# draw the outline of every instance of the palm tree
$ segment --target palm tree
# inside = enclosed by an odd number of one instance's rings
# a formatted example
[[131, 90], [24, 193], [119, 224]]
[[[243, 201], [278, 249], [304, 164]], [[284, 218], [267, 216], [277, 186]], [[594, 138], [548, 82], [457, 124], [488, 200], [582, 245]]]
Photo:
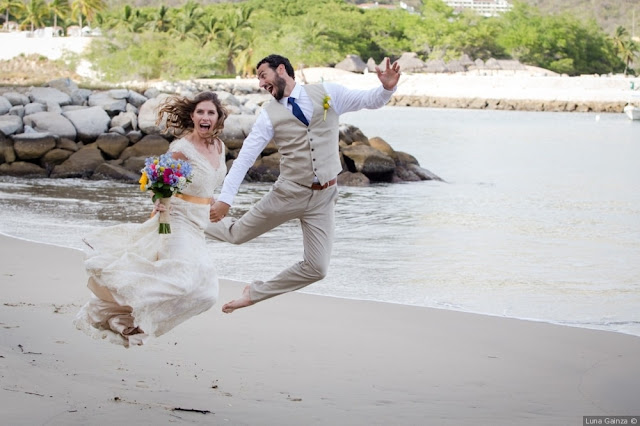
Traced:
[[103, 0], [72, 0], [71, 7], [72, 13], [72, 17], [77, 18], [81, 29], [83, 26], [83, 16], [86, 17], [88, 22], [92, 20], [95, 14], [105, 8], [105, 4]]
[[20, 0], [0, 0], [0, 10], [5, 10], [5, 23], [9, 22], [10, 15], [14, 15], [16, 18], [15, 13], [24, 10], [25, 7], [23, 2]]
[[152, 31], [163, 32], [167, 32], [171, 23], [171, 21], [168, 14], [169, 10], [166, 6], [162, 5], [157, 11], [153, 13], [150, 20], [146, 24], [147, 28], [148, 28]]
[[207, 45], [211, 42], [217, 39], [219, 33], [222, 29], [222, 24], [220, 20], [217, 16], [206, 16], [199, 21], [202, 33], [201, 37], [202, 39], [202, 45], [203, 47]]
[[197, 23], [202, 15], [202, 11], [199, 5], [193, 1], [189, 0], [181, 9], [175, 19], [173, 28], [171, 28], [170, 32], [177, 36], [180, 41], [189, 38], [197, 39], [197, 35], [193, 32]]
[[47, 7], [44, 0], [31, 0], [25, 5], [24, 12], [24, 18], [21, 24], [23, 25], [28, 24], [30, 25], [30, 31], [33, 32], [36, 27], [40, 27], [44, 26], [44, 20], [48, 14]]
[[69, 13], [70, 9], [68, 0], [52, 0], [48, 5], [49, 12], [53, 14], [53, 18], [54, 20], [53, 25], [55, 29], [57, 26], [57, 18], [65, 19]]
[[626, 76], [628, 72], [630, 64], [633, 62], [637, 55], [640, 50], [640, 45], [636, 42], [630, 39], [624, 42], [621, 52], [621, 59], [625, 62], [625, 66], [624, 75]]
[[241, 7], [224, 16], [222, 29], [218, 34], [218, 40], [223, 48], [226, 59], [226, 74], [231, 75], [236, 74], [236, 67], [234, 63], [234, 58], [248, 48], [247, 37], [252, 26], [250, 19], [253, 9], [250, 7]]

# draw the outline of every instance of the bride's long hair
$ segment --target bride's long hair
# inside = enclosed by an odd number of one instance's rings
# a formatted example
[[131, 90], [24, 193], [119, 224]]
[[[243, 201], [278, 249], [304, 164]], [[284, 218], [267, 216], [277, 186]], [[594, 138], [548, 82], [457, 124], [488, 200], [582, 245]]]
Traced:
[[175, 96], [170, 97], [161, 103], [158, 109], [158, 114], [156, 124], [161, 127], [163, 123], [166, 128], [165, 132], [172, 134], [177, 137], [194, 130], [194, 124], [191, 118], [191, 115], [199, 103], [205, 101], [211, 101], [216, 107], [218, 114], [218, 118], [213, 128], [212, 140], [216, 140], [222, 132], [228, 113], [215, 93], [210, 91], [205, 91], [199, 93], [192, 98], [187, 97]]

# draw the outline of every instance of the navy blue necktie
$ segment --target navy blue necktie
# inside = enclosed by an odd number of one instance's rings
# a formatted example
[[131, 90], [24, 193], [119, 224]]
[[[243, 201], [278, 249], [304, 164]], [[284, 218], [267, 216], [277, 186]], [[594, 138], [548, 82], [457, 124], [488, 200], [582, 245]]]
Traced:
[[292, 105], [293, 113], [295, 117], [296, 117], [303, 123], [308, 127], [309, 123], [298, 105], [295, 101], [295, 98], [289, 97], [288, 99], [288, 103]]

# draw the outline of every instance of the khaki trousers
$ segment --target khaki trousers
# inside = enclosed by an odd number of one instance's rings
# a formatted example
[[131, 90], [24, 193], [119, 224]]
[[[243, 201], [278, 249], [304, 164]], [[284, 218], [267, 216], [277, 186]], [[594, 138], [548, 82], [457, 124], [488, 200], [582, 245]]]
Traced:
[[322, 190], [314, 190], [281, 178], [276, 182], [268, 193], [244, 215], [238, 219], [228, 217], [207, 227], [205, 233], [215, 239], [235, 244], [242, 244], [292, 219], [299, 219], [301, 224], [304, 250], [303, 260], [286, 269], [268, 281], [253, 281], [250, 286], [250, 298], [253, 303], [284, 293], [297, 290], [324, 278], [328, 269], [334, 236], [334, 211], [338, 196], [337, 184]]

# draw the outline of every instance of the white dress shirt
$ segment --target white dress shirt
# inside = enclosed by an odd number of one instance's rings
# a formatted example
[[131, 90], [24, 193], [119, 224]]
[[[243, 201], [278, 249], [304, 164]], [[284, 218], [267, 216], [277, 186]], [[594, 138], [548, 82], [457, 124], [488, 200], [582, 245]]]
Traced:
[[[274, 131], [271, 120], [264, 109], [259, 114], [250, 133], [244, 141], [239, 154], [226, 177], [218, 200], [231, 205], [248, 170], [255, 162], [257, 158], [274, 136]], [[387, 90], [381, 85], [374, 89], [366, 90], [351, 90], [343, 86], [333, 83], [322, 83], [330, 99], [331, 108], [339, 115], [362, 109], [375, 109], [380, 108], [388, 102], [396, 89]], [[296, 83], [290, 96], [294, 98], [308, 121], [310, 122], [313, 110], [313, 103], [302, 86]], [[288, 97], [283, 97], [279, 102], [291, 112], [292, 108], [288, 101]]]

